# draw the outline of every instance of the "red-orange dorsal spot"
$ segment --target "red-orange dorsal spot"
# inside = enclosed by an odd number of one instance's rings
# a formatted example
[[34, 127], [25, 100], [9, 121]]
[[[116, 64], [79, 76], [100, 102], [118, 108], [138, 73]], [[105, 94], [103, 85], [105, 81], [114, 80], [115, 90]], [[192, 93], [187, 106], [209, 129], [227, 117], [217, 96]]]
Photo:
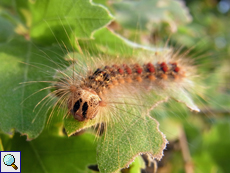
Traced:
[[122, 84], [125, 83], [124, 79], [122, 78], [117, 79], [120, 81], [118, 82]]
[[116, 80], [114, 80], [112, 81], [113, 85], [118, 85], [118, 81]]
[[140, 76], [136, 76], [136, 80], [139, 82], [142, 82], [142, 78]]
[[180, 70], [180, 68], [179, 67], [175, 67], [174, 71], [177, 72], [181, 71]]
[[108, 86], [108, 88], [113, 88], [115, 86], [113, 84], [109, 83]]
[[147, 65], [147, 69], [150, 73], [154, 73], [155, 71], [155, 69], [152, 63], [149, 62]]
[[161, 78], [165, 80], [169, 77], [165, 74], [161, 74]]
[[170, 64], [172, 65], [174, 69], [172, 70], [175, 72], [179, 72], [180, 70], [180, 68], [178, 67], [176, 62], [174, 62]]
[[156, 77], [155, 76], [151, 74], [152, 75], [148, 75], [148, 79], [152, 81], [155, 81]]
[[132, 74], [132, 71], [130, 67], [129, 69], [128, 65], [125, 69], [128, 74]]
[[166, 63], [164, 62], [163, 61], [160, 65], [161, 69], [166, 73], [168, 71], [168, 67]]
[[136, 71], [137, 71], [138, 74], [141, 74], [143, 70], [142, 69], [141, 67], [137, 67]]
[[173, 74], [173, 76], [175, 80], [179, 80], [179, 76], [177, 74]]
[[122, 74], [124, 73], [124, 70], [121, 68], [119, 68], [118, 71], [121, 75]]
[[125, 80], [127, 83], [132, 83], [132, 79], [130, 77], [126, 77]]

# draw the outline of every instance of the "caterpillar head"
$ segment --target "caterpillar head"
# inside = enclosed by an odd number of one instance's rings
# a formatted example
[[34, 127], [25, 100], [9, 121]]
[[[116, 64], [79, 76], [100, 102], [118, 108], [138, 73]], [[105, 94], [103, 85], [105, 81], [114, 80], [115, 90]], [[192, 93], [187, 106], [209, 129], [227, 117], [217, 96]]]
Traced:
[[99, 104], [101, 100], [97, 93], [91, 89], [87, 88], [79, 88], [79, 89], [72, 93], [70, 97], [68, 102], [68, 106], [69, 112], [71, 112], [75, 119], [79, 120], [77, 121], [82, 121], [94, 118], [98, 112], [99, 106]]

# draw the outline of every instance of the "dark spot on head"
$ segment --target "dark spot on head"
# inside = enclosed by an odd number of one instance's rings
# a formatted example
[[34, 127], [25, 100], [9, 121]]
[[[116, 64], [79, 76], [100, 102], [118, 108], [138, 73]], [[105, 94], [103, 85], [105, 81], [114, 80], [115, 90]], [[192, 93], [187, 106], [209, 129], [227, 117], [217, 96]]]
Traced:
[[82, 110], [82, 114], [85, 119], [86, 117], [86, 116], [88, 108], [88, 103], [86, 101], [83, 105]]
[[80, 106], [80, 102], [82, 102], [81, 98], [80, 100], [77, 100], [77, 102], [75, 102], [73, 109], [74, 114], [77, 110], [78, 110]]

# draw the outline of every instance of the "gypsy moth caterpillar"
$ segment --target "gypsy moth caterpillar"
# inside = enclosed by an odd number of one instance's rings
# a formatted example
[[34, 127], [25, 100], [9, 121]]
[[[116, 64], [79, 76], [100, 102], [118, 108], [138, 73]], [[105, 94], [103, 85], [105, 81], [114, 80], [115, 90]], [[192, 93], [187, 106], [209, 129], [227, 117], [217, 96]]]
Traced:
[[[86, 121], [94, 119], [98, 119], [98, 124], [107, 122], [106, 118], [111, 119], [114, 117], [118, 117], [120, 115], [102, 115], [105, 108], [109, 113], [108, 107], [116, 107], [116, 104], [132, 104], [135, 106], [143, 106], [148, 107], [150, 101], [144, 101], [147, 95], [152, 92], [169, 97], [174, 97], [172, 93], [178, 90], [186, 94], [186, 90], [195, 86], [193, 79], [195, 77], [194, 68], [183, 59], [181, 59], [170, 51], [169, 51], [160, 55], [155, 54], [147, 56], [143, 54], [140, 61], [133, 57], [124, 59], [118, 58], [113, 59], [112, 61], [108, 58], [105, 60], [98, 58], [86, 57], [77, 60], [75, 67], [70, 67], [64, 72], [60, 72], [59, 76], [60, 80], [54, 85], [55, 89], [54, 94], [61, 97], [65, 96], [64, 101], [68, 108], [68, 112], [72, 114], [79, 121]], [[200, 111], [187, 97], [188, 100], [178, 100], [186, 103], [191, 110]], [[95, 62], [92, 66], [87, 62], [91, 62]], [[67, 71], [75, 69], [77, 71], [69, 72]]]

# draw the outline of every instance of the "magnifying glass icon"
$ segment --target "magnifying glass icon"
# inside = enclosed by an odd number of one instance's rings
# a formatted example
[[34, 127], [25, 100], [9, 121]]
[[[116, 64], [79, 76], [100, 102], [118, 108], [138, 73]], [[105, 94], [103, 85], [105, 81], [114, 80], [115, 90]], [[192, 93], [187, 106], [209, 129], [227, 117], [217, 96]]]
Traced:
[[8, 154], [4, 156], [3, 160], [4, 164], [8, 166], [12, 166], [16, 171], [18, 168], [14, 163], [15, 163], [15, 159], [13, 155], [9, 154]]

